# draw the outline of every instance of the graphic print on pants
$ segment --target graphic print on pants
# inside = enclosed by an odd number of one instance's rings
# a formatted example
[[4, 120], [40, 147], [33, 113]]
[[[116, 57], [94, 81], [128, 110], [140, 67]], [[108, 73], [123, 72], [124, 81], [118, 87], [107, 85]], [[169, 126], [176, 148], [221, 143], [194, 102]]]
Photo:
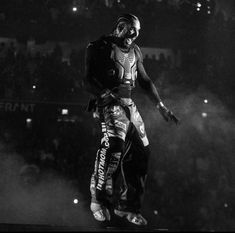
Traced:
[[[121, 194], [121, 199], [128, 202], [128, 196], [127, 192], [128, 186], [128, 181], [125, 177], [125, 167], [123, 164], [123, 155], [126, 138], [130, 124], [134, 124], [137, 137], [139, 138], [138, 147], [141, 147], [138, 153], [140, 154], [141, 160], [146, 160], [145, 162], [141, 161], [134, 167], [143, 166], [143, 169], [141, 168], [142, 173], [140, 177], [135, 177], [135, 179], [139, 179], [139, 182], [135, 182], [136, 187], [135, 198], [139, 201], [142, 194], [146, 174], [147, 170], [146, 165], [148, 159], [147, 150], [149, 142], [147, 138], [143, 121], [134, 103], [131, 99], [127, 99], [123, 98], [122, 100], [126, 110], [120, 105], [113, 105], [105, 107], [100, 116], [102, 131], [102, 135], [100, 147], [97, 152], [94, 171], [91, 177], [90, 190], [91, 192], [92, 202], [99, 203], [106, 203], [106, 194], [113, 195], [113, 175], [117, 170], [120, 163], [121, 165], [121, 171], [125, 184]], [[129, 198], [133, 199], [133, 195]], [[134, 176], [138, 176], [138, 174]]]

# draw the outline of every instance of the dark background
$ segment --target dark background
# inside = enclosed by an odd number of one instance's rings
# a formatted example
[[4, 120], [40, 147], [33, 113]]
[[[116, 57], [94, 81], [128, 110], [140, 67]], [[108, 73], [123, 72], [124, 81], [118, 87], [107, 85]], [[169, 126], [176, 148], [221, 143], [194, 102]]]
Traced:
[[[234, 43], [235, 7], [234, 1], [224, 0], [191, 1], [163, 0], [119, 0], [96, 1], [82, 0], [78, 1], [52, 0], [0, 0], [0, 146], [0, 182], [1, 186], [0, 199], [1, 210], [0, 223], [41, 224], [72, 226], [82, 226], [85, 230], [95, 223], [89, 210], [89, 180], [92, 171], [100, 134], [98, 123], [90, 113], [84, 112], [89, 95], [83, 90], [84, 67], [84, 53], [87, 43], [111, 31], [119, 13], [130, 12], [137, 15], [141, 22], [140, 35], [136, 42], [140, 47], [157, 48], [168, 48], [181, 54], [179, 65], [172, 64], [171, 60], [162, 54], [158, 57], [144, 57], [144, 64], [148, 73], [155, 83], [164, 102], [182, 121], [178, 127], [164, 121], [153, 104], [149, 101], [138, 85], [133, 93], [133, 97], [145, 121], [152, 152], [150, 161], [146, 195], [144, 200], [143, 213], [149, 221], [150, 227], [174, 230], [205, 230], [210, 231], [235, 230], [235, 175], [234, 142], [235, 136], [234, 123], [234, 63], [235, 47]], [[51, 44], [50, 49], [36, 52], [28, 49], [31, 41], [37, 46], [46, 44], [49, 40]], [[60, 42], [66, 42], [71, 51], [66, 58]], [[62, 109], [68, 109], [68, 114], [62, 115]], [[78, 198], [78, 204], [73, 203], [74, 198]], [[72, 11], [73, 7], [77, 7], [77, 11]]]

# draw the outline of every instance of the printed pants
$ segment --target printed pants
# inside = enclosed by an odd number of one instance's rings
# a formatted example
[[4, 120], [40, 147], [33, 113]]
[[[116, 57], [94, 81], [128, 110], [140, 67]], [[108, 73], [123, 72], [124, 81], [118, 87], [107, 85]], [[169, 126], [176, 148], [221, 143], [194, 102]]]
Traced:
[[119, 190], [116, 204], [120, 210], [122, 209], [130, 211], [139, 212], [144, 192], [145, 184], [147, 173], [147, 167], [149, 155], [149, 143], [147, 138], [143, 121], [134, 103], [131, 99], [122, 99], [123, 104], [114, 104], [104, 107], [99, 115], [101, 123], [102, 133], [101, 143], [96, 156], [94, 171], [91, 177], [90, 187], [91, 195], [91, 201], [97, 203], [107, 205], [109, 197], [113, 197], [116, 189], [115, 187], [118, 179], [119, 181]]

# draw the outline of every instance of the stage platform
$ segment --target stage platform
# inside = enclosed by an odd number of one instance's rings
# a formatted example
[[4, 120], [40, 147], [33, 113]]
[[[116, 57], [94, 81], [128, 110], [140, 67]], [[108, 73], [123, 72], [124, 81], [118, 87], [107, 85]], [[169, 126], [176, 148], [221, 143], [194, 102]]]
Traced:
[[120, 231], [127, 232], [165, 232], [169, 230], [167, 229], [160, 229], [148, 227], [141, 227], [133, 226], [135, 227], [129, 226], [119, 226], [121, 227], [115, 226], [64, 226], [57, 226], [43, 225], [23, 224], [10, 224], [2, 223], [4, 224], [0, 224], [0, 232], [66, 232], [70, 231], [79, 232], [122, 232]]

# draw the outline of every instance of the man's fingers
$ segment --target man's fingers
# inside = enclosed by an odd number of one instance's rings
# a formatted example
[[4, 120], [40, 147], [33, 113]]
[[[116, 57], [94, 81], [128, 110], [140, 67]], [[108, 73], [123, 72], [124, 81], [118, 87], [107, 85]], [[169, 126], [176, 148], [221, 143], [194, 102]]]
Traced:
[[173, 120], [177, 125], [180, 121], [177, 117], [173, 116]]
[[170, 119], [173, 120], [177, 125], [179, 123], [179, 119], [171, 112], [169, 114]]
[[169, 119], [168, 117], [164, 115], [164, 118], [168, 123]]
[[174, 116], [173, 115], [173, 120], [177, 125], [179, 123], [179, 119]]
[[172, 112], [166, 108], [162, 108], [162, 110], [160, 107], [160, 111], [162, 115], [167, 122], [169, 122], [169, 120], [174, 121], [176, 125], [177, 124], [180, 122], [178, 118], [172, 113], [174, 112]]

